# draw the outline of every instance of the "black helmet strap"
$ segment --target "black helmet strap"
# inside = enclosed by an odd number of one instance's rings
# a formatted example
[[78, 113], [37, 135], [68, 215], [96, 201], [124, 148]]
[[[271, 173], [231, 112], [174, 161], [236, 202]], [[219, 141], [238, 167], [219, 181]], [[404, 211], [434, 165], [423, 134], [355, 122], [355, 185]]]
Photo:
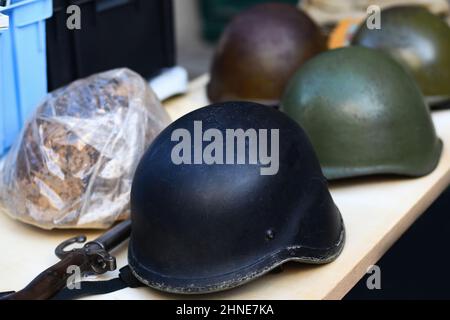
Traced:
[[138, 280], [132, 273], [128, 265], [119, 270], [119, 277], [104, 281], [84, 281], [80, 282], [80, 289], [70, 289], [66, 287], [53, 297], [52, 300], [71, 300], [88, 296], [111, 293], [128, 287], [133, 288], [141, 287], [146, 286]]

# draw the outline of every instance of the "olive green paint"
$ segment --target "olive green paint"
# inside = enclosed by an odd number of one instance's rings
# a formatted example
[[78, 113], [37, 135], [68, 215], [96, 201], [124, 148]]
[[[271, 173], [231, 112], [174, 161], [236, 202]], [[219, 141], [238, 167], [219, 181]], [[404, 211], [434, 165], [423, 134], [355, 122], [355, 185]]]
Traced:
[[352, 44], [384, 50], [390, 54], [413, 74], [419, 84], [424, 95], [429, 96], [450, 96], [450, 28], [448, 24], [422, 7], [404, 6], [389, 8], [381, 11], [381, 29], [368, 29], [365, 22], [361, 25], [352, 40]]
[[325, 52], [315, 57], [302, 66], [292, 79], [284, 95], [281, 106], [283, 110], [300, 124], [306, 131], [317, 153], [325, 175], [329, 179], [333, 179], [375, 174], [395, 174], [413, 176], [421, 176], [429, 173], [435, 168], [439, 160], [442, 147], [441, 141], [437, 138], [431, 116], [417, 85], [410, 75], [396, 62], [387, 55], [379, 51], [362, 47], [348, 47]]

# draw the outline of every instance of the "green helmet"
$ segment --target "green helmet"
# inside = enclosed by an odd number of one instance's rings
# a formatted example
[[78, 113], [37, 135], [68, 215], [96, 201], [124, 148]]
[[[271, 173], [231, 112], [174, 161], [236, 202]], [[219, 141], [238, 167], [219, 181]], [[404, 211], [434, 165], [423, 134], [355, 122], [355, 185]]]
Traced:
[[321, 33], [317, 25], [304, 13], [292, 5], [279, 3], [265, 3], [254, 6], [235, 17], [224, 32], [217, 47], [211, 68], [211, 79], [207, 88], [208, 99], [213, 102], [220, 102], [234, 100], [243, 100], [259, 102], [265, 104], [278, 104], [282, 94], [289, 80], [297, 69], [308, 59], [326, 49], [326, 39]]
[[332, 179], [377, 174], [395, 174], [413, 176], [422, 176], [432, 171], [438, 163], [443, 143], [437, 138], [431, 116], [418, 87], [415, 82], [401, 66], [383, 52], [362, 47], [348, 47], [325, 52], [307, 62], [293, 77], [284, 95], [281, 106], [283, 110], [300, 124], [306, 131], [314, 146], [326, 177]]
[[393, 7], [381, 11], [381, 29], [368, 29], [366, 23], [362, 23], [352, 40], [352, 44], [385, 50], [389, 53], [412, 73], [419, 84], [424, 95], [429, 96], [450, 96], [450, 29], [449, 25], [423, 7], [407, 6]]

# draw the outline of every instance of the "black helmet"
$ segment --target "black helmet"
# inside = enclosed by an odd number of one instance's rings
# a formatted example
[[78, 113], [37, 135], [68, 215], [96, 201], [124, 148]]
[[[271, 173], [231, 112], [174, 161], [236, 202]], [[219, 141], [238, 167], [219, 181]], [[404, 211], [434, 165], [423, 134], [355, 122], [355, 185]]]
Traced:
[[[308, 138], [298, 124], [279, 111], [252, 102], [229, 102], [210, 105], [187, 114], [170, 125], [154, 141], [142, 159], [136, 171], [131, 193], [132, 229], [128, 258], [133, 273], [140, 281], [153, 288], [173, 293], [204, 293], [225, 290], [245, 283], [288, 261], [319, 264], [333, 261], [342, 250], [344, 242], [344, 226], [341, 216], [330, 195], [327, 184]], [[220, 141], [228, 142], [224, 148]]]

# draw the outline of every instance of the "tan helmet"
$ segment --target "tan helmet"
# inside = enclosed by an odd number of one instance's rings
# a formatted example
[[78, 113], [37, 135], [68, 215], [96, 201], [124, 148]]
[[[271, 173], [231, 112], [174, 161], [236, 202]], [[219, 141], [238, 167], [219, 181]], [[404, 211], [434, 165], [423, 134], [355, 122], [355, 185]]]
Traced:
[[315, 23], [303, 12], [292, 5], [277, 3], [268, 3], [255, 6], [236, 16], [225, 30], [218, 45], [211, 67], [211, 79], [207, 89], [209, 99], [213, 102], [220, 102], [232, 100], [241, 100], [254, 101], [266, 104], [277, 104], [288, 81], [298, 68], [308, 59], [326, 49], [326, 40]]

